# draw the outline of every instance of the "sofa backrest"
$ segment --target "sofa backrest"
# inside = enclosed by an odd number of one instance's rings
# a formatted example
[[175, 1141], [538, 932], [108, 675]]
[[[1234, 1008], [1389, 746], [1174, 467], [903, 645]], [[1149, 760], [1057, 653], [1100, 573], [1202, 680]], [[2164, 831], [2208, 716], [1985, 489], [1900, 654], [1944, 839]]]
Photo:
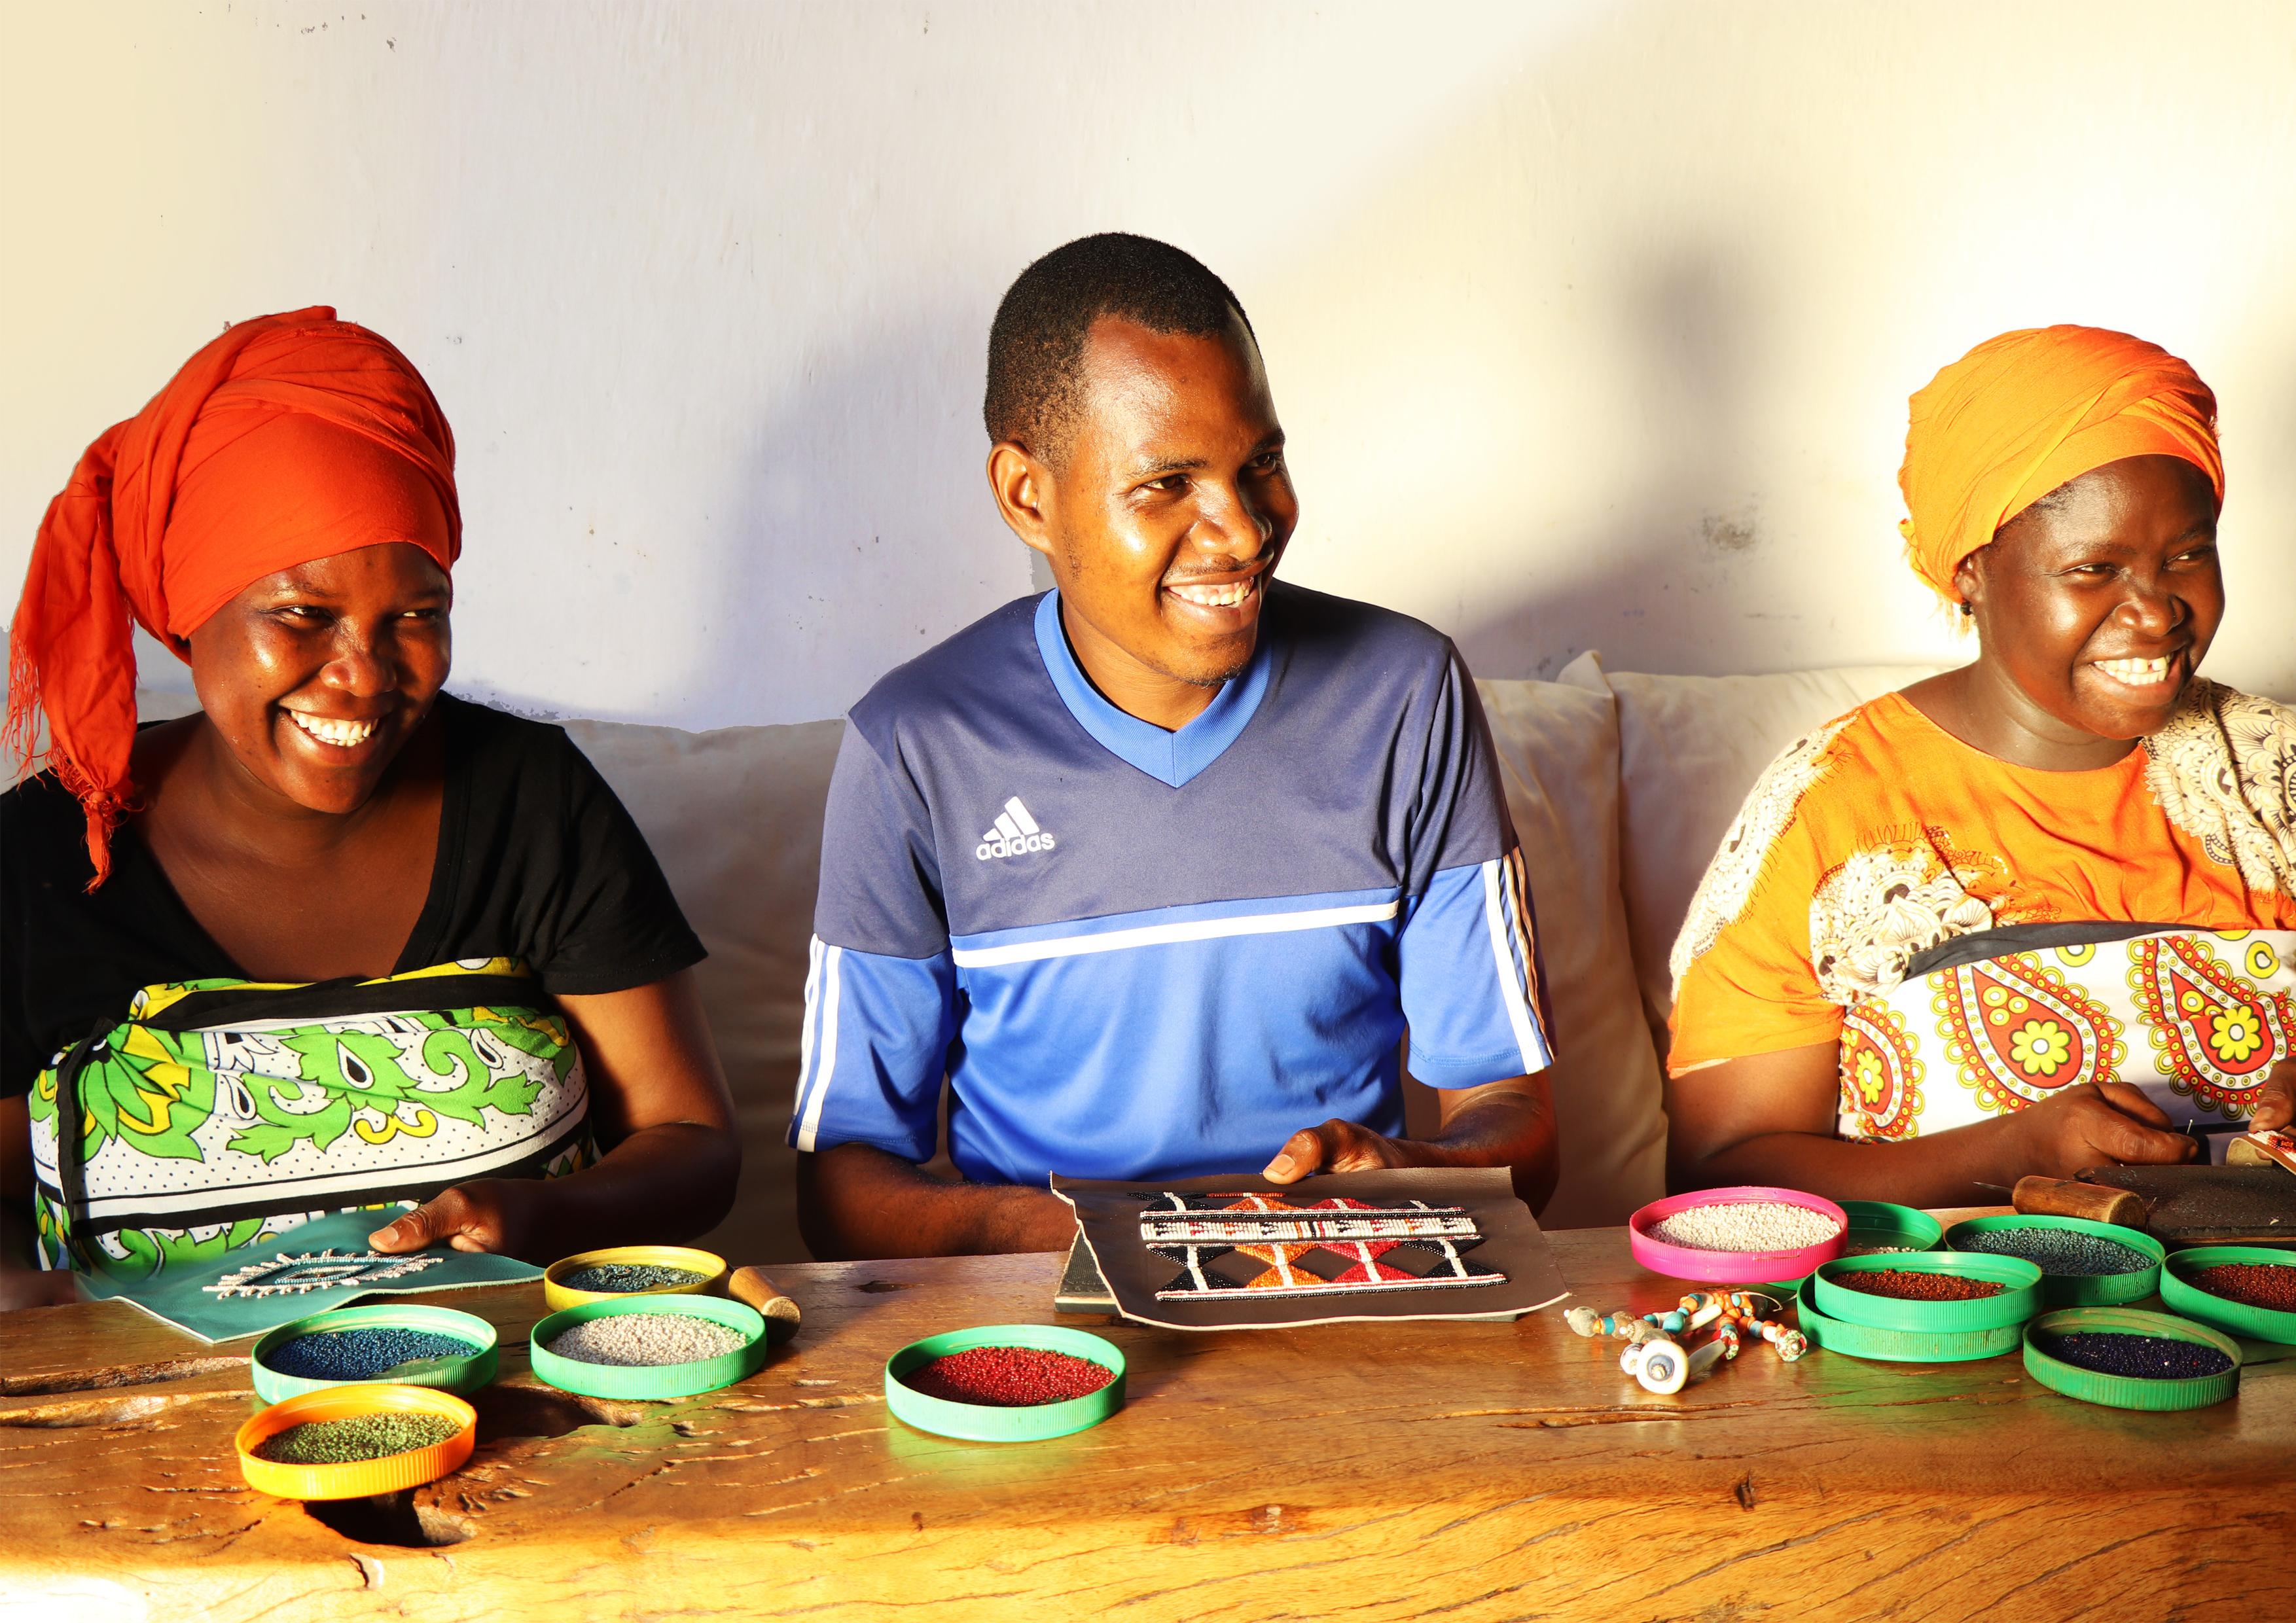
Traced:
[[1942, 668], [1935, 666], [1857, 666], [1768, 676], [1685, 676], [1604, 672], [1595, 656], [1585, 656], [1560, 675], [1562, 681], [1599, 687], [1616, 697], [1620, 726], [1622, 890], [1641, 1001], [1657, 1053], [1664, 1059], [1673, 991], [1668, 961], [1698, 884], [1756, 778], [1790, 743], [1833, 718]]
[[783, 1141], [795, 1090], [824, 805], [844, 724], [832, 721], [688, 733], [672, 727], [592, 721], [570, 722], [567, 728], [636, 818], [709, 956], [696, 971], [701, 999], [733, 1090], [744, 1161], [736, 1209], [705, 1243], [739, 1262], [804, 1258], [795, 1219], [794, 1155]]
[[[1479, 683], [1529, 870], [1559, 1051], [1550, 1078], [1564, 1145], [1562, 1183], [1543, 1219], [1549, 1227], [1613, 1224], [1662, 1191], [1665, 1128], [1659, 1061], [1670, 996], [1664, 963], [1692, 891], [1751, 781], [1779, 749], [1809, 727], [1923, 673], [1909, 668], [1864, 668], [1776, 676], [1705, 678], [1608, 674], [1587, 654], [1556, 680]], [[695, 732], [634, 724], [574, 720], [568, 729], [633, 813], [711, 956], [698, 972], [703, 1002], [734, 1091], [745, 1160], [738, 1208], [708, 1242], [744, 1261], [803, 1258], [795, 1222], [792, 1154], [783, 1143], [795, 1085], [823, 807], [843, 723], [836, 721]], [[191, 695], [144, 693], [138, 707], [147, 719], [196, 709]], [[1420, 1089], [1412, 1102], [1414, 1123], [1431, 1119], [1430, 1098]]]

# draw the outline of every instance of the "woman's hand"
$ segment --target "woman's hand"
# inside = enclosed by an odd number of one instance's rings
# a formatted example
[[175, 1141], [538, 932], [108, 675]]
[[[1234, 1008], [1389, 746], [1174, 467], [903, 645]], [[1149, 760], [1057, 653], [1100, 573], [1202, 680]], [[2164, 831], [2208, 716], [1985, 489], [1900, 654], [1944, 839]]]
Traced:
[[2296, 1120], [2296, 1059], [2280, 1061], [2267, 1077], [2250, 1127], [2254, 1130], [2286, 1129]]
[[542, 1263], [599, 1246], [690, 1240], [717, 1225], [731, 1207], [741, 1159], [726, 1084], [688, 970], [653, 984], [617, 993], [559, 997], [582, 1053], [589, 1087], [591, 1124], [603, 1156], [580, 1171], [554, 1179], [486, 1179], [461, 1184], [375, 1232], [370, 1242], [383, 1251], [411, 1251], [444, 1242], [463, 1251], [494, 1251]]
[[369, 1242], [378, 1250], [389, 1253], [414, 1252], [444, 1242], [460, 1251], [496, 1253], [524, 1257], [534, 1251], [549, 1230], [547, 1217], [553, 1184], [543, 1180], [496, 1178], [455, 1185], [369, 1235]]
[[2086, 1168], [2115, 1164], [2175, 1165], [2190, 1160], [2199, 1148], [2192, 1138], [2170, 1130], [2170, 1118], [2135, 1086], [2122, 1082], [2075, 1085], [2006, 1119], [2023, 1171], [2069, 1179]]

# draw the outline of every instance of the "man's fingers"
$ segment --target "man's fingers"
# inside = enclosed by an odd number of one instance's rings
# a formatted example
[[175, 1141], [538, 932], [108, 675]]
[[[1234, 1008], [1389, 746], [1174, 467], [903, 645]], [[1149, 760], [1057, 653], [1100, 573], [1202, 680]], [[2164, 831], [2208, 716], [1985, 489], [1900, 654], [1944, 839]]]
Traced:
[[1286, 1184], [1297, 1181], [1317, 1170], [1325, 1162], [1326, 1148], [1323, 1128], [1308, 1128], [1293, 1134], [1264, 1169], [1263, 1176], [1273, 1183]]

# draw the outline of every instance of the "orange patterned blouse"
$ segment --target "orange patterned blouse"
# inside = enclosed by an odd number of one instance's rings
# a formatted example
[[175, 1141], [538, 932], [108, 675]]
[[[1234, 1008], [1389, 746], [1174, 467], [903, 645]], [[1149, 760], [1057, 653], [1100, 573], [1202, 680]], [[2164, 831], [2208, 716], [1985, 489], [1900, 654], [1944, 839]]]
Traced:
[[2174, 720], [2116, 765], [2083, 772], [2048, 772], [2007, 764], [1952, 737], [1898, 693], [1881, 697], [1792, 744], [1759, 778], [1702, 881], [1673, 954], [1676, 996], [1669, 1068], [1676, 1075], [1729, 1059], [1838, 1039], [1849, 1005], [1893, 990], [1918, 953], [1950, 938], [2013, 924], [2109, 922], [2225, 930], [2296, 930], [2296, 709], [2196, 680]]

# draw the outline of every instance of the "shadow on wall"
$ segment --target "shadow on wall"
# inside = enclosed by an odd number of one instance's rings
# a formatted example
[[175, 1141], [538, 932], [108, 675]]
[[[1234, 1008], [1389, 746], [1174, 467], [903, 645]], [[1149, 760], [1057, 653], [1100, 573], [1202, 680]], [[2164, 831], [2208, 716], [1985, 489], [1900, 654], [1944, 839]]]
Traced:
[[[763, 693], [777, 671], [793, 671], [865, 625], [874, 644], [906, 650], [895, 661], [920, 654], [980, 615], [1031, 589], [1030, 554], [998, 520], [981, 470], [988, 446], [980, 422], [982, 357], [998, 288], [972, 287], [969, 295], [917, 313], [831, 364], [808, 369], [806, 384], [758, 425], [737, 487], [725, 496], [726, 549], [711, 576], [715, 634], [696, 640], [685, 690], [695, 695]], [[926, 605], [915, 592], [918, 577], [940, 578], [948, 595]], [[858, 463], [872, 470], [865, 484], [840, 475]], [[756, 625], [739, 624], [732, 615], [754, 606]], [[859, 689], [836, 701], [839, 713], [863, 696]], [[780, 634], [777, 645], [762, 645], [758, 631]]]
[[[1656, 619], [1695, 643], [1699, 598], [1722, 576], [1745, 577], [1775, 565], [1765, 556], [1759, 507], [1723, 496], [1742, 485], [1746, 448], [1735, 427], [1746, 415], [1750, 369], [1746, 266], [1725, 263], [1719, 250], [1684, 243], [1621, 300], [1628, 318], [1617, 347], [1632, 360], [1620, 371], [1633, 380], [1630, 409], [1644, 451], [1628, 488], [1615, 492], [1601, 528], [1563, 539], [1523, 535], [1509, 548], [1527, 559], [1558, 545], [1579, 556], [1583, 567], [1557, 584], [1509, 599], [1504, 589], [1491, 594], [1497, 605], [1460, 625], [1455, 638], [1478, 674], [1550, 676], [1601, 640], [1601, 628]], [[1679, 539], [1686, 512], [1702, 512], [1695, 541]]]

